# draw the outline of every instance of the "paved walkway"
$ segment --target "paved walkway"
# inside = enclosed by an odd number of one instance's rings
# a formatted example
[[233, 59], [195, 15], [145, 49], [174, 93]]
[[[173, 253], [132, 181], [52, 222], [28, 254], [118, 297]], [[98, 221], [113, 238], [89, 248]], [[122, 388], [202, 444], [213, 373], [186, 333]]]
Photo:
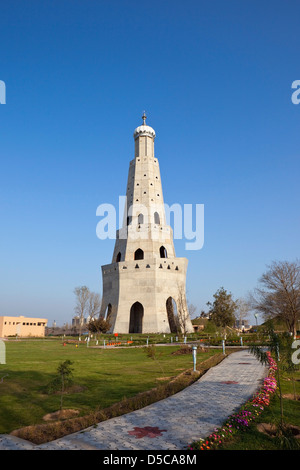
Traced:
[[261, 365], [253, 355], [245, 350], [231, 354], [218, 365], [211, 369], [195, 383], [184, 390], [174, 395], [142, 409], [98, 424], [98, 425], [42, 445], [36, 445], [9, 435], [0, 435], [0, 450], [149, 450], [185, 450], [190, 443], [194, 440], [207, 437], [215, 428], [220, 426], [231, 414], [239, 409], [260, 387], [264, 378], [267, 374], [267, 368]]

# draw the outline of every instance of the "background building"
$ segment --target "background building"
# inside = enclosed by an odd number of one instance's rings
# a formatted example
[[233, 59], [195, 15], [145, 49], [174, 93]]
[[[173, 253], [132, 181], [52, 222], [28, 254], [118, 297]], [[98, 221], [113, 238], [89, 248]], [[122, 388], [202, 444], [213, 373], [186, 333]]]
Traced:
[[72, 319], [72, 327], [74, 327], [87, 326], [90, 321], [90, 317], [85, 317], [81, 318], [78, 316], [74, 316]]
[[17, 317], [9, 316], [0, 316], [0, 337], [7, 337], [11, 336], [26, 337], [30, 336], [39, 337], [45, 337], [45, 328], [47, 324], [48, 319], [34, 318], [21, 316]]

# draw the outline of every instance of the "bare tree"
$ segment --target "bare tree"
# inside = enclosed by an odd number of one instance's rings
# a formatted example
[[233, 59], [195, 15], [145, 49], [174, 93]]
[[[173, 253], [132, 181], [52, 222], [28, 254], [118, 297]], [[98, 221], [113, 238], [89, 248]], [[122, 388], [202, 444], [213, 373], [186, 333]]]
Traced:
[[177, 319], [179, 326], [179, 330], [182, 334], [186, 335], [188, 332], [190, 321], [189, 310], [187, 304], [184, 286], [185, 285], [177, 283], [178, 288], [177, 307]]
[[241, 298], [236, 301], [236, 310], [235, 314], [236, 318], [239, 322], [239, 328], [241, 328], [242, 322], [248, 317], [250, 309], [249, 302], [242, 298]]
[[92, 331], [89, 327], [89, 325], [95, 321], [97, 316], [99, 317], [100, 313], [101, 303], [101, 299], [99, 294], [94, 292], [90, 292], [88, 299], [87, 307], [88, 321], [89, 322], [87, 326], [88, 328], [89, 334], [89, 338], [90, 336]]
[[261, 287], [256, 288], [252, 297], [252, 307], [257, 311], [261, 312], [266, 319], [271, 319], [278, 318], [285, 322], [289, 332], [295, 337], [297, 322], [300, 318], [300, 265], [298, 259], [294, 262], [289, 262], [285, 261], [279, 262], [274, 262], [269, 266], [267, 266], [268, 270], [263, 274], [259, 280]]
[[89, 288], [85, 286], [80, 286], [82, 287], [77, 287], [74, 289], [74, 293], [76, 297], [75, 313], [79, 316], [79, 335], [81, 335], [82, 328], [84, 321], [85, 316], [87, 312], [89, 298], [90, 296], [90, 292]]
[[88, 300], [87, 311], [89, 319], [89, 320], [93, 320], [95, 317], [100, 315], [101, 302], [101, 298], [99, 294], [91, 291]]
[[189, 302], [187, 302], [187, 305], [190, 318], [195, 318], [197, 314], [197, 307], [193, 304]]

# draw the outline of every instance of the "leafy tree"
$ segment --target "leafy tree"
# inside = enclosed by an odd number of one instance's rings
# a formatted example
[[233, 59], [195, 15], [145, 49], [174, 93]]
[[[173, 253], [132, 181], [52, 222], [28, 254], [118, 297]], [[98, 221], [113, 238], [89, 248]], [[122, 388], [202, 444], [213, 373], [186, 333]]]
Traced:
[[71, 365], [73, 364], [71, 360], [67, 360], [60, 363], [57, 369], [57, 374], [50, 384], [48, 386], [48, 393], [54, 393], [59, 391], [61, 396], [60, 405], [60, 410], [62, 410], [63, 402], [63, 395], [65, 391], [73, 382], [72, 378], [73, 372]]
[[214, 302], [212, 303], [208, 302], [207, 304], [210, 308], [208, 313], [210, 318], [217, 326], [225, 328], [227, 326], [233, 326], [235, 322], [235, 312], [237, 308], [237, 303], [232, 299], [232, 294], [227, 292], [222, 286], [214, 295]]
[[158, 364], [162, 371], [163, 375], [165, 374], [164, 371], [164, 369], [159, 359], [161, 358], [162, 354], [161, 352], [158, 356], [156, 345], [152, 344], [144, 348], [144, 350], [147, 356]]
[[90, 333], [101, 334], [101, 333], [105, 333], [110, 329], [110, 325], [111, 326], [109, 321], [104, 319], [105, 318], [99, 317], [101, 318], [93, 319], [91, 320], [87, 326], [88, 329]]

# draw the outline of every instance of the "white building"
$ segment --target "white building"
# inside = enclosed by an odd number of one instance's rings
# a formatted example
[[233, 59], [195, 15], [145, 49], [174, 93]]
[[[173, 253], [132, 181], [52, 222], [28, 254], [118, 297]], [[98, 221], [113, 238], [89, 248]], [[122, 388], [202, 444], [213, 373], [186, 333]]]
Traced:
[[135, 158], [130, 162], [126, 194], [127, 198], [127, 209], [121, 229], [117, 231], [116, 241], [111, 264], [102, 266], [103, 291], [101, 313], [103, 317], [109, 318], [111, 325], [111, 332], [120, 333], [151, 333], [162, 332], [166, 333], [193, 332], [193, 327], [187, 311], [185, 288], [187, 266], [188, 262], [186, 258], [176, 258], [173, 241], [173, 233], [171, 227], [166, 224], [166, 219], [159, 165], [154, 153], [154, 142], [156, 135], [154, 129], [146, 124], [146, 117], [144, 113], [143, 118], [143, 124], [135, 129], [134, 133], [135, 149]]

